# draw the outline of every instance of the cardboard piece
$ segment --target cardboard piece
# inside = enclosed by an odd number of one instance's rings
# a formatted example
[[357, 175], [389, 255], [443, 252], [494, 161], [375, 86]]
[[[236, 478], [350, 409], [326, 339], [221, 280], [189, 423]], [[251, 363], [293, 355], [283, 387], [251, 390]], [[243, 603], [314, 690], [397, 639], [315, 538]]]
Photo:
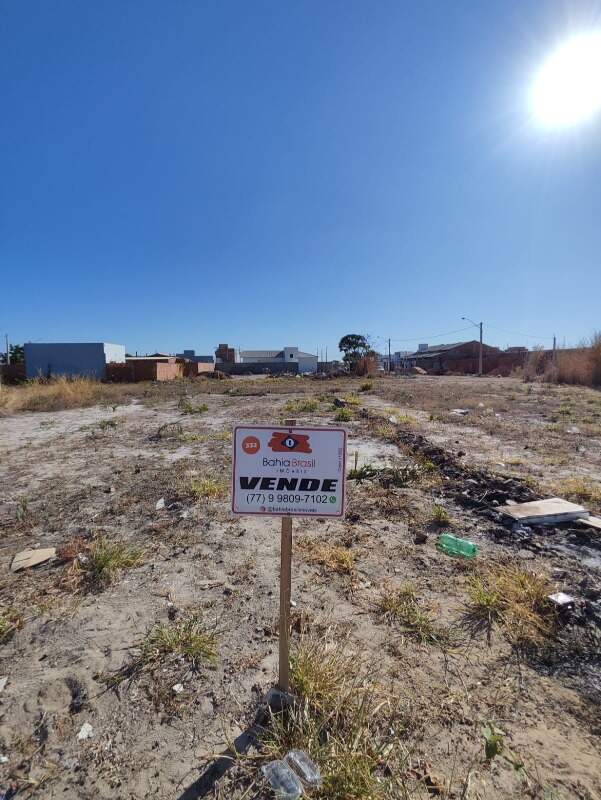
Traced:
[[586, 526], [591, 527], [600, 531], [601, 531], [601, 518], [594, 516], [590, 515], [590, 516], [578, 520], [579, 524]]
[[56, 557], [56, 548], [42, 548], [33, 550], [25, 550], [20, 552], [15, 555], [11, 565], [11, 571], [16, 572], [26, 568], [32, 567], [38, 565]]
[[587, 518], [590, 514], [584, 507], [556, 497], [547, 499], [512, 505], [503, 506], [499, 510], [504, 514], [519, 522], [526, 524], [547, 525]]

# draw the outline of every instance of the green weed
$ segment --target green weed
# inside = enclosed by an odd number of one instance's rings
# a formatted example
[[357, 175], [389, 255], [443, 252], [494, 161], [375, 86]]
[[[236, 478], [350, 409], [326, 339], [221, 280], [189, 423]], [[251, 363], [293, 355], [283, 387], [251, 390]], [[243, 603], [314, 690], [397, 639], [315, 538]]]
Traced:
[[285, 403], [282, 409], [284, 415], [291, 416], [299, 415], [305, 413], [315, 413], [319, 408], [319, 402], [313, 398], [303, 398], [295, 400], [290, 400]]
[[179, 409], [185, 414], [193, 415], [199, 415], [207, 412], [209, 407], [206, 403], [196, 404], [192, 402], [187, 398], [181, 398], [178, 404]]
[[447, 510], [442, 506], [438, 504], [434, 504], [432, 512], [432, 520], [436, 525], [441, 526], [445, 526], [451, 524], [451, 516]]
[[202, 500], [216, 500], [224, 498], [227, 494], [229, 490], [229, 483], [225, 480], [209, 476], [204, 478], [191, 480], [189, 487], [190, 491], [197, 501]]

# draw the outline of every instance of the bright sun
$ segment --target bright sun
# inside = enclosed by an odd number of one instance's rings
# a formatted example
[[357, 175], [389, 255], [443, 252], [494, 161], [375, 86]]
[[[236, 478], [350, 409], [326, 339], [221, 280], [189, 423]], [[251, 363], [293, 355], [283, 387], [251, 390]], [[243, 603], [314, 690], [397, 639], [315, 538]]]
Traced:
[[574, 36], [553, 52], [538, 72], [532, 85], [531, 98], [532, 109], [537, 120], [544, 125], [556, 127], [564, 127], [574, 125], [591, 117], [601, 109], [601, 30]]

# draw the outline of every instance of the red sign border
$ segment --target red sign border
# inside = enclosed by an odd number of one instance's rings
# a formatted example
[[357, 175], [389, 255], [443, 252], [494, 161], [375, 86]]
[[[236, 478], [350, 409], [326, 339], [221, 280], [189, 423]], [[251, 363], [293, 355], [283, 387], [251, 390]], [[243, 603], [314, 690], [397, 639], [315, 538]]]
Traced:
[[[295, 517], [316, 518], [331, 518], [338, 519], [344, 517], [346, 509], [346, 471], [347, 449], [347, 430], [341, 427], [323, 426], [315, 427], [275, 425], [235, 425], [233, 433], [233, 448], [231, 490], [231, 510], [234, 515], [239, 516], [251, 515], [256, 516]], [[235, 478], [236, 456], [236, 435], [238, 430], [247, 430], [251, 431], [257, 429], [266, 430], [294, 432], [295, 430], [321, 432], [327, 431], [332, 432], [341, 432], [343, 436], [342, 496], [342, 504], [340, 513], [327, 514], [295, 513], [291, 514], [270, 512], [250, 511], [234, 511]]]

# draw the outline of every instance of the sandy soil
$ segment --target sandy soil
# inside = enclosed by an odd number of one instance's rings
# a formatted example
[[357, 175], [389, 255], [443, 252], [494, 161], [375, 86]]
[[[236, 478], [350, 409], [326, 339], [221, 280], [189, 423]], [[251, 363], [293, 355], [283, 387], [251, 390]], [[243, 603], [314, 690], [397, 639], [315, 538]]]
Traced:
[[[9, 678], [0, 694], [0, 780], [0, 790], [18, 789], [17, 797], [72, 798], [193, 798], [213, 796], [220, 786], [206, 777], [215, 756], [246, 729], [260, 700], [276, 680], [279, 543], [279, 520], [231, 517], [227, 493], [220, 499], [201, 498], [189, 487], [208, 476], [219, 485], [229, 479], [231, 443], [227, 435], [237, 421], [267, 422], [283, 418], [285, 402], [309, 395], [321, 398], [318, 412], [296, 414], [299, 422], [328, 424], [335, 416], [326, 397], [357, 390], [359, 382], [282, 381], [273, 392], [266, 381], [230, 381], [205, 393], [193, 386], [189, 393], [209, 406], [203, 414], [184, 414], [168, 393], [154, 405], [135, 400], [126, 405], [23, 414], [0, 419], [0, 609], [19, 621], [0, 646], [0, 675]], [[513, 478], [542, 496], [574, 476], [591, 481], [593, 508], [601, 474], [601, 397], [589, 390], [532, 388], [508, 379], [423, 378], [376, 381], [375, 390], [360, 395], [362, 411], [349, 422], [349, 462], [386, 466], [419, 464], [420, 454], [395, 439], [397, 429], [424, 436], [466, 469], [464, 478], [441, 471], [399, 489], [349, 481], [347, 519], [294, 521], [293, 612], [316, 624], [340, 624], [348, 629], [359, 658], [371, 662], [375, 674], [407, 708], [407, 737], [417, 798], [427, 783], [444, 786], [447, 798], [601, 798], [601, 668], [599, 654], [601, 571], [599, 533], [567, 526], [524, 539], [513, 536], [478, 504], [464, 499], [457, 482], [469, 487], [470, 469], [487, 467], [496, 478]], [[556, 644], [556, 658], [520, 658], [501, 630], [469, 635], [464, 622], [468, 576], [483, 564], [510, 561], [550, 576], [555, 588], [576, 595], [579, 611]], [[191, 611], [199, 612], [217, 640], [218, 659], [194, 672], [184, 662], [137, 675], [111, 689], [110, 678], [130, 662], [146, 633], [158, 623], [174, 624]], [[92, 541], [100, 535], [144, 550], [139, 564], [118, 574], [112, 584], [87, 590], [68, 581], [74, 564], [57, 560], [16, 575], [9, 572], [13, 555], [24, 548]], [[384, 586], [397, 587], [410, 582], [440, 623], [461, 635], [450, 650], [420, 643], [385, 622], [373, 603]], [[434, 503], [441, 503], [452, 516], [451, 530], [479, 545], [478, 565], [451, 559], [435, 547], [438, 531], [431, 518]], [[341, 545], [353, 553], [355, 567], [341, 574], [314, 559], [314, 542]], [[493, 723], [504, 730], [509, 757], [484, 761], [482, 726]], [[226, 797], [242, 798], [249, 784], [229, 782]], [[246, 797], [269, 797], [268, 791], [258, 783]], [[92, 726], [91, 738], [77, 739], [84, 722]], [[454, 407], [470, 410], [466, 417], [452, 414]]]

